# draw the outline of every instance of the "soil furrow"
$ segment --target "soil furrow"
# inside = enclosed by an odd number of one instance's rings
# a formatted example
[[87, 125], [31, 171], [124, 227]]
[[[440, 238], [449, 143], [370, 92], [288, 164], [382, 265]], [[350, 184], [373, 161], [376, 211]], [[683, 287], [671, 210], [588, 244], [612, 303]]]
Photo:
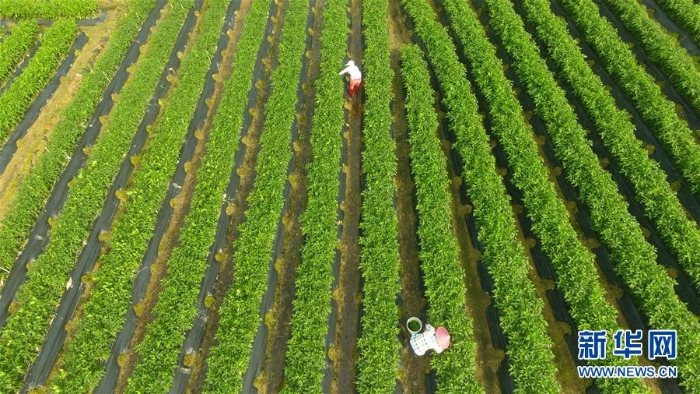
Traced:
[[[400, 67], [400, 46], [413, 42], [412, 37], [405, 24], [407, 19], [403, 14], [398, 0], [392, 0], [389, 4], [389, 29], [392, 67], [394, 71], [393, 92], [394, 96], [393, 109], [393, 131], [396, 142], [397, 168], [397, 204], [401, 287], [399, 317], [401, 324], [411, 317], [418, 317], [423, 321], [427, 321], [425, 291], [418, 252], [419, 242], [417, 235], [417, 218], [415, 188], [411, 173], [409, 155], [408, 132], [406, 118], [405, 100]], [[426, 393], [427, 375], [430, 369], [431, 354], [421, 357], [415, 355], [410, 346], [402, 348], [399, 386], [396, 391], [407, 393]], [[402, 327], [403, 343], [407, 343], [410, 333]]]
[[[348, 126], [344, 132], [346, 153], [343, 165], [345, 169], [345, 195], [341, 207], [342, 211], [341, 258], [339, 270], [338, 286], [334, 287], [333, 298], [336, 304], [337, 316], [335, 341], [329, 355], [333, 365], [331, 392], [338, 393], [354, 393], [355, 365], [357, 358], [357, 340], [360, 322], [360, 305], [361, 279], [359, 269], [359, 235], [361, 178], [361, 157], [362, 141], [361, 137], [362, 115], [362, 93], [350, 99], [347, 106]], [[350, 49], [350, 58], [358, 60], [363, 59], [362, 22], [362, 8], [360, 0], [351, 0], [350, 5], [351, 18]]]

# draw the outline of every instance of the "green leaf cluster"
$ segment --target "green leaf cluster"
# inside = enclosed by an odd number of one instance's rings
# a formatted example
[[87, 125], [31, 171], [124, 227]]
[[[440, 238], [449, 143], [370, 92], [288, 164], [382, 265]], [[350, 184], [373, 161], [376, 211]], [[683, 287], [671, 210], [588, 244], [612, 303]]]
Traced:
[[100, 213], [107, 193], [130, 147], [134, 133], [137, 129], [174, 46], [179, 31], [194, 0], [178, 0], [172, 4], [167, 16], [160, 22], [148, 45], [148, 53], [137, 64], [131, 79], [123, 89], [106, 125], [93, 148], [93, 153], [72, 183], [64, 206], [49, 232], [50, 241], [45, 250], [32, 265], [27, 278], [16, 294], [17, 309], [0, 333], [0, 387], [13, 392], [20, 387], [22, 374], [40, 346], [49, 327], [51, 319], [63, 293], [69, 275], [91, 230], [93, 221]]
[[667, 15], [687, 32], [690, 36], [693, 42], [700, 46], [700, 6], [692, 0], [656, 0], [655, 3], [660, 6], [663, 11]]
[[699, 388], [700, 325], [695, 317], [678, 298], [674, 291], [675, 282], [656, 261], [656, 251], [644, 238], [641, 228], [627, 209], [627, 205], [609, 174], [600, 166], [598, 158], [590, 148], [590, 143], [585, 136], [585, 132], [578, 123], [573, 109], [569, 106], [564, 92], [557, 84], [539, 53], [537, 45], [525, 30], [522, 20], [515, 12], [510, 0], [486, 0], [491, 23], [505, 47], [514, 60], [513, 67], [535, 104], [535, 109], [547, 127], [557, 156], [561, 161], [568, 179], [579, 191], [580, 198], [590, 209], [593, 226], [610, 251], [615, 263], [615, 269], [635, 297], [638, 304], [647, 315], [652, 327], [679, 330], [679, 356], [674, 362], [678, 366], [685, 385], [690, 388]]
[[347, 3], [343, 1], [331, 1], [325, 3], [323, 11], [323, 24], [320, 40], [320, 75], [314, 83], [316, 87], [316, 106], [312, 122], [310, 140], [312, 151], [312, 159], [308, 166], [308, 201], [306, 209], [301, 216], [301, 230], [305, 241], [301, 251], [301, 261], [297, 271], [291, 323], [291, 337], [287, 345], [284, 372], [284, 390], [291, 393], [308, 392], [321, 392], [321, 384], [326, 363], [326, 338], [328, 317], [331, 311], [331, 286], [334, 278], [332, 270], [338, 239], [337, 211], [338, 207], [337, 196], [340, 184], [339, 176], [343, 129], [345, 124], [343, 105], [344, 88], [342, 79], [338, 75], [338, 70], [342, 68], [347, 46], [348, 18], [346, 12]]
[[212, 347], [208, 362], [208, 369], [204, 391], [227, 393], [242, 392], [242, 378], [249, 364], [254, 336], [261, 322], [260, 309], [263, 296], [267, 288], [268, 269], [278, 223], [284, 203], [283, 193], [287, 177], [287, 171], [292, 157], [291, 144], [291, 129], [297, 109], [297, 93], [302, 67], [302, 58], [306, 50], [308, 1], [295, 0], [288, 3], [283, 23], [278, 55], [278, 65], [271, 73], [271, 93], [265, 107], [265, 123], [260, 139], [260, 149], [256, 166], [256, 177], [253, 188], [247, 200], [250, 207], [245, 212], [246, 220], [239, 228], [240, 236], [234, 243], [233, 265], [235, 281], [225, 296], [220, 312], [220, 324], [215, 335], [217, 344]]
[[[474, 208], [473, 212], [479, 231], [479, 239], [484, 245], [483, 261], [494, 280], [494, 300], [501, 314], [501, 325], [508, 340], [508, 347], [506, 351], [510, 358], [512, 375], [520, 392], [557, 393], [561, 391], [557, 378], [551, 339], [547, 334], [547, 324], [542, 315], [543, 301], [537, 297], [534, 286], [528, 277], [530, 265], [522, 244], [518, 240], [514, 214], [501, 177], [496, 171], [495, 159], [492, 154], [488, 136], [481, 122], [476, 99], [467, 80], [465, 67], [459, 62], [454, 45], [446, 31], [435, 19], [435, 14], [424, 0], [403, 0], [402, 4], [414, 23], [416, 32], [427, 49], [428, 57], [441, 88], [449, 126], [456, 136], [454, 147], [464, 160], [463, 177]], [[452, 380], [452, 376], [460, 373], [462, 365], [456, 364], [452, 366], [453, 373], [438, 375], [438, 388], [445, 392], [460, 392], [462, 383], [458, 380]], [[439, 363], [444, 359], [438, 358], [433, 363]]]
[[606, 4], [616, 13], [628, 31], [632, 33], [641, 44], [650, 60], [659, 65], [676, 88], [689, 99], [696, 111], [700, 110], [700, 75], [696, 62], [685, 49], [679, 45], [678, 39], [670, 34], [649, 14], [646, 6], [634, 0], [606, 0]]
[[[445, 353], [433, 358], [439, 382], [450, 380], [453, 387], [460, 386], [460, 393], [473, 393], [484, 392], [477, 380], [476, 366], [477, 354], [473, 330], [473, 323], [468, 311], [464, 273], [460, 264], [458, 244], [449, 218], [452, 216], [447, 163], [436, 134], [438, 122], [434, 107], [435, 101], [427, 65], [419, 48], [414, 45], [402, 47], [402, 74], [406, 91], [406, 104], [409, 135], [411, 167], [415, 182], [418, 212], [421, 268], [424, 274], [429, 310], [430, 324], [447, 326], [453, 343]], [[441, 363], [436, 359], [444, 359]]]
[[362, 192], [362, 201], [360, 229], [360, 269], [363, 279], [363, 300], [362, 333], [358, 341], [359, 352], [357, 386], [360, 392], [392, 392], [397, 383], [400, 342], [396, 339], [399, 331], [396, 297], [400, 289], [399, 276], [398, 227], [397, 214], [393, 203], [396, 191], [397, 159], [395, 153], [396, 145], [392, 135], [392, 118], [391, 105], [394, 97], [392, 87], [394, 73], [391, 64], [388, 20], [389, 0], [369, 0], [362, 3], [362, 21], [365, 47], [363, 65], [365, 76], [363, 80], [365, 97], [363, 127], [362, 169], [365, 179], [365, 186]]
[[50, 19], [66, 18], [79, 19], [83, 19], [95, 16], [99, 11], [99, 6], [96, 0], [0, 0], [0, 18], [25, 19], [35, 18]]
[[[137, 35], [150, 10], [154, 7], [155, 0], [130, 0], [129, 5], [130, 12], [118, 21], [117, 27], [111, 36], [109, 44], [92, 69], [84, 74], [83, 79], [71, 103], [60, 113], [61, 119], [54, 127], [47, 143], [51, 148], [42, 154], [27, 176], [21, 182], [13, 200], [8, 205], [8, 213], [0, 224], [0, 267], [10, 270], [24, 242], [29, 236], [31, 229], [41, 212], [46, 201], [49, 197], [57, 180], [68, 162], [72, 153], [88, 122], [95, 111], [107, 86]], [[6, 278], [6, 272], [0, 269], [0, 283]]]
[[[130, 197], [124, 204], [125, 214], [117, 219], [113, 226], [111, 240], [106, 244], [108, 253], [102, 256], [99, 270], [94, 277], [95, 285], [84, 305], [83, 316], [78, 322], [75, 334], [63, 355], [60, 372], [55, 387], [65, 389], [93, 390], [103, 375], [105, 363], [109, 356], [116, 336], [123, 325], [131, 299], [132, 278], [138, 269], [149, 240], [153, 236], [158, 210], [165, 198], [169, 183], [177, 165], [181, 146], [196, 108], [214, 53], [211, 48], [216, 46], [224, 22], [228, 4], [225, 0], [211, 1], [202, 18], [195, 43], [183, 59], [178, 70], [178, 80], [171, 93], [172, 98], [163, 109], [162, 122], [154, 127], [154, 136], [137, 169], [126, 193]], [[151, 368], [146, 375], [150, 385], [171, 376], [161, 372], [164, 368], [170, 373], [172, 369], [164, 360], [157, 369]]]
[[38, 24], [34, 21], [19, 21], [13, 28], [11, 34], [3, 38], [2, 42], [0, 42], [0, 87], [4, 84], [16, 67], [25, 56], [35, 42], [40, 31]]
[[55, 73], [62, 60], [66, 57], [78, 32], [77, 24], [70, 20], [60, 20], [55, 22], [40, 39], [40, 47], [30, 60], [27, 66], [17, 78], [13, 80], [0, 97], [0, 143], [4, 143], [13, 129], [18, 125], [27, 110], [34, 100], [38, 96]]
[[565, 22], [552, 14], [548, 2], [539, 0], [526, 0], [523, 5], [529, 19], [536, 27], [537, 36], [547, 45], [549, 54], [560, 68], [560, 73], [569, 84], [574, 92], [581, 100], [596, 125], [604, 143], [615, 159], [622, 174], [630, 180], [636, 190], [636, 199], [643, 204], [646, 216], [656, 223], [657, 230], [665, 242], [676, 255], [697, 286], [700, 287], [700, 241], [700, 233], [694, 221], [688, 217], [659, 164], [648, 157], [647, 151], [635, 135], [635, 129], [629, 113], [617, 108], [614, 99], [606, 90], [599, 77], [591, 70], [573, 39], [569, 36]]
[[673, 102], [667, 99], [653, 79], [636, 60], [629, 47], [621, 40], [612, 24], [600, 15], [598, 6], [591, 1], [563, 0], [562, 5], [567, 11], [572, 20], [581, 31], [585, 39], [594, 49], [603, 61], [605, 68], [621, 86], [625, 93], [634, 103], [645, 122], [663, 144], [692, 191], [700, 196], [700, 146], [695, 140], [693, 133], [685, 121], [678, 116]]
[[[444, 9], [451, 21], [451, 26], [471, 67], [471, 72], [477, 86], [484, 94], [489, 111], [492, 131], [497, 135], [507, 155], [509, 164], [513, 171], [513, 184], [523, 191], [523, 201], [528, 214], [533, 223], [532, 227], [542, 246], [542, 250], [550, 257], [557, 275], [557, 285], [562, 291], [570, 309], [571, 314], [580, 330], [606, 330], [611, 334], [619, 328], [616, 320], [617, 312], [605, 299], [605, 292], [600, 283], [593, 255], [581, 242], [576, 231], [571, 224], [567, 208], [558, 196], [553, 183], [549, 181], [549, 172], [540, 154], [530, 126], [525, 119], [521, 105], [516, 97], [511, 83], [502, 72], [493, 72], [504, 68], [496, 53], [496, 49], [489, 41], [475, 11], [465, 3], [453, 0], [443, 0]], [[641, 380], [636, 379], [609, 379], [598, 382], [599, 387], [606, 392], [642, 392]], [[621, 358], [607, 358], [602, 365], [630, 365]], [[499, 14], [499, 19], [511, 16]]]

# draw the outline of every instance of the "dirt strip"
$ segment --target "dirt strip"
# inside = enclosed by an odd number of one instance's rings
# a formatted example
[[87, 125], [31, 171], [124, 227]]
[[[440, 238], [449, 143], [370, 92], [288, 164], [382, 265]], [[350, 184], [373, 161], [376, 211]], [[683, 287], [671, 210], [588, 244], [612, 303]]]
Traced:
[[[333, 292], [333, 298], [337, 305], [337, 318], [335, 343], [329, 351], [330, 358], [333, 363], [333, 372], [330, 392], [337, 393], [354, 393], [355, 367], [358, 356], [357, 343], [360, 321], [360, 306], [361, 278], [359, 270], [359, 229], [361, 194], [360, 182], [361, 166], [361, 149], [362, 103], [363, 97], [359, 94], [346, 102], [348, 125], [344, 133], [346, 144], [346, 154], [343, 166], [345, 170], [345, 197], [341, 205], [343, 222], [340, 248], [341, 252], [340, 274], [338, 285]], [[363, 58], [362, 47], [363, 43], [361, 31], [362, 9], [360, 0], [351, 0], [351, 37], [350, 58], [358, 62]]]

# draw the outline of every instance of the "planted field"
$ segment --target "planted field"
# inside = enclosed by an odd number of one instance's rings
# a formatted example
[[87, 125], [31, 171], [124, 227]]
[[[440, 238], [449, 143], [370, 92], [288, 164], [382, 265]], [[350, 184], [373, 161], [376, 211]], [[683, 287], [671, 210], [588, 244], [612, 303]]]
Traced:
[[[700, 98], [698, 4], [677, 0], [561, 0], [324, 0], [0, 0], [0, 392], [429, 393], [511, 392], [532, 393], [700, 393]], [[448, 348], [417, 356], [405, 322], [410, 316], [450, 332]], [[340, 71], [353, 59], [364, 75], [354, 97]], [[655, 330], [675, 330], [676, 347], [648, 340]], [[603, 373], [627, 374], [630, 379], [583, 376], [589, 367], [610, 368]], [[579, 331], [604, 332], [592, 346]]]

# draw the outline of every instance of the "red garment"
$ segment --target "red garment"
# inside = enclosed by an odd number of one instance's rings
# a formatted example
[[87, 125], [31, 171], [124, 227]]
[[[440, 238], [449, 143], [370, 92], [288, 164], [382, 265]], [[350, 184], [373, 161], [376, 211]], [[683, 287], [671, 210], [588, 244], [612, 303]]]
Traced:
[[351, 79], [349, 83], [349, 93], [351, 97], [354, 97], [355, 93], [360, 91], [361, 79]]

